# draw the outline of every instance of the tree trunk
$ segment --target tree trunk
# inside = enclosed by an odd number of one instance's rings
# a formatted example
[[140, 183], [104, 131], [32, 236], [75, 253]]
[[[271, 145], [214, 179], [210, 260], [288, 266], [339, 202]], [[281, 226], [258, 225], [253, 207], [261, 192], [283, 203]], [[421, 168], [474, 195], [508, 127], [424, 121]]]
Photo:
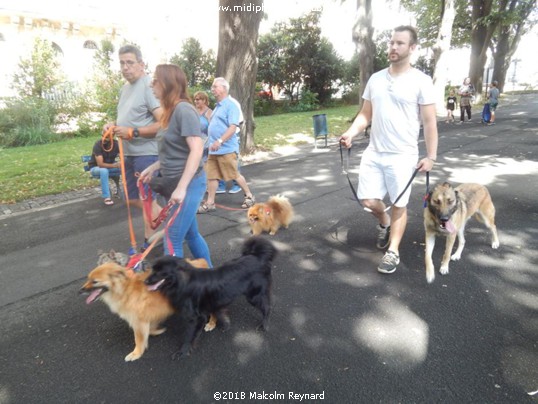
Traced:
[[252, 0], [246, 4], [243, 0], [219, 0], [219, 42], [216, 71], [216, 76], [225, 78], [230, 84], [230, 94], [240, 102], [245, 121], [241, 127], [241, 139], [240, 154], [246, 154], [253, 150], [255, 145], [254, 138], [255, 123], [253, 114], [257, 66], [256, 52], [259, 26], [263, 15], [263, 0]]
[[[475, 87], [475, 93], [478, 101], [480, 101], [483, 88], [483, 81], [484, 69], [487, 59], [487, 50], [490, 45], [492, 36], [498, 24], [493, 22], [487, 25], [479, 22], [481, 18], [489, 16], [492, 10], [493, 0], [472, 0], [472, 26], [471, 49], [471, 53], [469, 75], [471, 82]], [[507, 0], [499, 0], [499, 11], [505, 11]]]
[[493, 50], [494, 66], [493, 76], [490, 81], [497, 80], [499, 91], [503, 92], [507, 80], [506, 75], [514, 54], [517, 49], [522, 36], [526, 31], [526, 27], [528, 24], [528, 18], [534, 8], [534, 1], [519, 2], [518, 0], [510, 0], [509, 12], [514, 14], [518, 18], [510, 19], [505, 23], [500, 24], [498, 38], [496, 49]]
[[452, 28], [456, 13], [455, 10], [455, 0], [445, 0], [444, 8], [442, 11], [442, 19], [436, 43], [433, 47], [434, 60], [435, 66], [433, 76], [433, 81], [435, 90], [437, 111], [444, 111], [445, 105], [445, 87], [447, 82], [448, 70], [450, 63], [447, 52], [449, 51], [452, 38]]
[[374, 29], [372, 25], [372, 0], [357, 0], [356, 19], [352, 33], [359, 57], [359, 72], [360, 76], [359, 91], [360, 98], [359, 107], [359, 112], [362, 107], [363, 101], [362, 97], [366, 84], [370, 77], [374, 72], [375, 44], [373, 41], [373, 35]]

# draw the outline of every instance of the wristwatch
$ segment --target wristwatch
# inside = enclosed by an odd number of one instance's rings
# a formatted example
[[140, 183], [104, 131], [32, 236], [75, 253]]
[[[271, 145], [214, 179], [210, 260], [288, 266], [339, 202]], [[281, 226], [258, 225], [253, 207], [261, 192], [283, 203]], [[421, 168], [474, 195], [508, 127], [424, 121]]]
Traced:
[[133, 136], [134, 138], [138, 138], [140, 135], [139, 129], [138, 128], [134, 128], [133, 131]]
[[218, 144], [222, 144], [223, 142], [224, 141], [220, 138], [219, 138], [216, 140], [220, 143]]

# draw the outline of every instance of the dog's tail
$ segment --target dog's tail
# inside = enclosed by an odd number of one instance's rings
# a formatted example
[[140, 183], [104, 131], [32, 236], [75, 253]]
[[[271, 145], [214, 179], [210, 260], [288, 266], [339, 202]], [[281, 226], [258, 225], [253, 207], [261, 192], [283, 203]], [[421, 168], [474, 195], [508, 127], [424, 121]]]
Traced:
[[259, 236], [248, 238], [245, 242], [242, 249], [242, 256], [251, 255], [256, 256], [260, 260], [267, 263], [271, 263], [277, 254], [277, 250], [273, 243], [268, 240], [264, 238]]

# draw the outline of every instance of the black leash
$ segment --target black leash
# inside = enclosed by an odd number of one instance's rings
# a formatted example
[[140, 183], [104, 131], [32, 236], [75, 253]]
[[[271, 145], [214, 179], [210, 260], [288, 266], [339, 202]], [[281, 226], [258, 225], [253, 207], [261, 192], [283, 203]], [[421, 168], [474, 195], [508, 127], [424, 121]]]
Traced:
[[[372, 213], [371, 209], [367, 208], [362, 205], [355, 189], [349, 176], [348, 169], [344, 166], [343, 147], [341, 143], [339, 145], [340, 149], [341, 163], [342, 169], [342, 173], [345, 173], [354, 197], [364, 210]], [[413, 181], [419, 171], [417, 167], [413, 173], [410, 179], [404, 189], [399, 195], [396, 199], [393, 204], [386, 207], [384, 211], [386, 212], [393, 206], [398, 202], [405, 193]], [[427, 198], [429, 194], [429, 171], [426, 171], [426, 194], [424, 197], [424, 208], [427, 204]], [[346, 150], [348, 150], [347, 162], [349, 166], [349, 163], [351, 152], [351, 148]]]

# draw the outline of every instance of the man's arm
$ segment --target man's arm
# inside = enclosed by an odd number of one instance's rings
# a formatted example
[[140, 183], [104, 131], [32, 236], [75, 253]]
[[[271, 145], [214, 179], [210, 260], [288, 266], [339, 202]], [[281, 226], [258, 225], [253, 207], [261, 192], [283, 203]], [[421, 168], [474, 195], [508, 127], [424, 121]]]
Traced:
[[363, 132], [370, 122], [372, 118], [372, 103], [368, 100], [364, 100], [362, 108], [360, 112], [355, 119], [351, 126], [345, 133], [340, 136], [340, 142], [344, 144], [347, 148], [351, 148], [352, 138]]
[[422, 119], [426, 149], [426, 157], [420, 160], [416, 167], [421, 171], [429, 171], [432, 169], [437, 157], [438, 140], [437, 121], [435, 104], [420, 105], [420, 112]]
[[[156, 121], [153, 123], [147, 126], [137, 128], [139, 132], [139, 136], [143, 138], [154, 138], [156, 135], [160, 127], [160, 119], [162, 115], [162, 107], [158, 107], [151, 111]], [[114, 134], [119, 137], [130, 139], [131, 131], [135, 128], [123, 126], [116, 126], [114, 132]]]

